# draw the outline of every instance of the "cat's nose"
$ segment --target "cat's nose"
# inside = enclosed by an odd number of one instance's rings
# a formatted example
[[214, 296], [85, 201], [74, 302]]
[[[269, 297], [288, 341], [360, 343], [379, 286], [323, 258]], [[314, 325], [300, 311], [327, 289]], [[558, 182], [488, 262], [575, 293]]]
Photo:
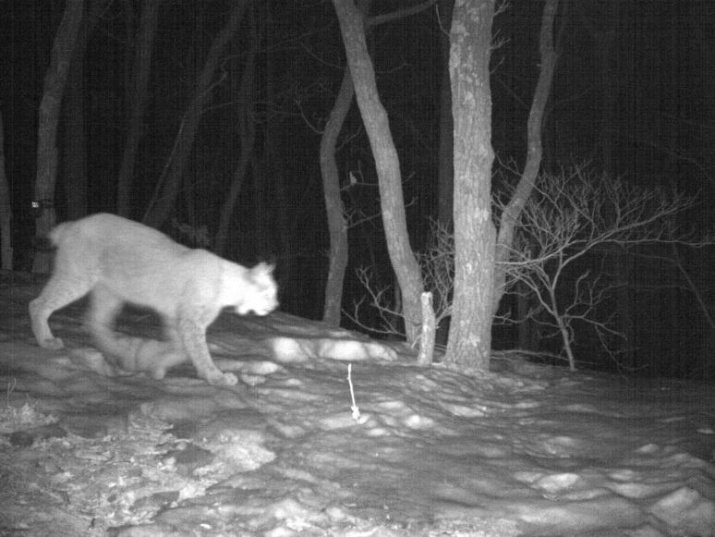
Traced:
[[237, 313], [241, 315], [245, 315], [252, 314], [259, 316], [264, 316], [268, 314], [275, 309], [276, 305], [266, 307], [255, 307], [249, 306], [237, 308]]

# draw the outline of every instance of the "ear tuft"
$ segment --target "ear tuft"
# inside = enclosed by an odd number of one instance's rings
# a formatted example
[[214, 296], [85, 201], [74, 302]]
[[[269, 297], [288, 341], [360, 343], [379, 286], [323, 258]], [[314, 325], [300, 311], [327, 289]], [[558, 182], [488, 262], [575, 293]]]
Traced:
[[265, 262], [260, 262], [252, 269], [254, 272], [268, 274], [272, 274], [275, 268], [275, 263], [269, 264]]

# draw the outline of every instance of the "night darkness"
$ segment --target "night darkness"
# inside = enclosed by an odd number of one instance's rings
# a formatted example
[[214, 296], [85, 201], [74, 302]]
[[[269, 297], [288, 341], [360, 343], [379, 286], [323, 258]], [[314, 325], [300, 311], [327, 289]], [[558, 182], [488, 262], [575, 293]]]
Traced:
[[[203, 245], [199, 230], [205, 229], [209, 249], [219, 221], [219, 214], [243, 148], [247, 120], [256, 129], [224, 256], [248, 265], [262, 259], [277, 260], [282, 310], [313, 319], [321, 318], [327, 265], [328, 236], [318, 157], [321, 131], [329, 115], [345, 69], [345, 55], [334, 8], [328, 0], [275, 0], [250, 2], [239, 27], [222, 54], [181, 181], [181, 191], [170, 219], [161, 230], [192, 246]], [[703, 203], [680, 218], [702, 233], [713, 228], [715, 187], [715, 3], [707, 0], [574, 0], [561, 2], [555, 30], [558, 62], [545, 122], [543, 171], [582, 162], [637, 185], [675, 188], [701, 197]], [[99, 14], [86, 42], [81, 66], [70, 73], [62, 117], [58, 134], [59, 163], [55, 204], [59, 220], [76, 217], [66, 201], [77, 174], [77, 142], [87, 179], [86, 213], [117, 212], [117, 182], [127, 135], [129, 86], [142, 2], [134, 0], [89, 0], [86, 9]], [[444, 66], [440, 46], [440, 11], [434, 6], [415, 15], [371, 28], [368, 38], [379, 90], [400, 158], [412, 247], [420, 251], [428, 242], [431, 220], [437, 216], [437, 190], [440, 94]], [[31, 208], [36, 171], [38, 110], [53, 43], [65, 7], [62, 1], [6, 0], [0, 3], [0, 80], [6, 173], [11, 187], [16, 270], [30, 270], [35, 216]], [[233, 1], [161, 1], [148, 89], [149, 99], [134, 168], [131, 197], [132, 217], [141, 220], [175, 146], [175, 140], [210, 49], [233, 9]], [[672, 265], [636, 262], [630, 277], [634, 332], [628, 345], [643, 373], [693, 377], [715, 374], [712, 355], [715, 336], [691, 290]], [[495, 48], [492, 55], [493, 142], [497, 163], [522, 167], [526, 156], [526, 123], [538, 74], [538, 41], [543, 1], [512, 0], [494, 20]], [[370, 218], [350, 230], [350, 257], [343, 305], [347, 308], [364, 294], [354, 274], [357, 267], [373, 265], [378, 286], [394, 283], [379, 217], [376, 171], [358, 108], [353, 104], [339, 140], [337, 158], [343, 185], [356, 178], [359, 184], [343, 190], [343, 203]], [[712, 248], [681, 251], [687, 272], [709, 311], [715, 313]], [[418, 2], [410, 0], [374, 0], [371, 15], [388, 13]], [[499, 348], [516, 346], [516, 328], [495, 326], [494, 345]], [[249, 107], [240, 86], [251, 50], [255, 51]], [[586, 333], [577, 340], [577, 350], [587, 356], [594, 344]], [[67, 125], [80, 116], [85, 139], [79, 141]], [[605, 367], [596, 355], [588, 360]]]

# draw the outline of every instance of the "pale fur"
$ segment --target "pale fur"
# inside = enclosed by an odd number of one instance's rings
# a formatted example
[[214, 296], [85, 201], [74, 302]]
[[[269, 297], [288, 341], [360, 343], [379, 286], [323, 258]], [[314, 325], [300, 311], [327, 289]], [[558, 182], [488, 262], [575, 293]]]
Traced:
[[[238, 382], [234, 374], [220, 372], [211, 359], [206, 342], [206, 329], [217, 317], [223, 308], [231, 308], [240, 314], [253, 313], [265, 316], [277, 307], [277, 287], [272, 274], [273, 267], [262, 263], [250, 269], [223, 259], [205, 250], [188, 248], [173, 241], [162, 233], [141, 224], [111, 214], [97, 214], [80, 220], [59, 225], [50, 233], [49, 238], [57, 247], [53, 275], [38, 298], [29, 303], [33, 332], [40, 346], [50, 349], [63, 348], [62, 340], [54, 337], [47, 321], [53, 312], [90, 293], [90, 305], [86, 324], [98, 347], [117, 365], [130, 371], [147, 371], [155, 378], [162, 378], [168, 368], [190, 359], [200, 377], [215, 385], [232, 385]], [[167, 341], [155, 341], [116, 335], [113, 329], [114, 321], [125, 302], [151, 308], [161, 316], [167, 330]]]

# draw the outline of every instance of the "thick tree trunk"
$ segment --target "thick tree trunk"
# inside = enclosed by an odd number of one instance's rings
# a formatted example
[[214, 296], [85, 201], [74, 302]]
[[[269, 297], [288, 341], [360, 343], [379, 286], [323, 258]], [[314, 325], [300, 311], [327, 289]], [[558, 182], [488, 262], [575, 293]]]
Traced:
[[145, 130], [144, 118], [149, 100], [148, 90], [151, 67], [152, 47], [157, 25], [158, 13], [160, 2], [155, 0], [142, 3], [142, 10], [138, 35], [135, 41], [135, 56], [132, 80], [127, 90], [128, 96], [125, 102], [129, 107], [129, 119], [123, 157], [118, 179], [117, 194], [117, 211], [120, 216], [131, 217], [131, 196], [137, 152]]
[[[36, 224], [36, 233], [38, 237], [44, 237], [56, 223], [56, 214], [54, 203], [58, 156], [57, 152], [56, 139], [62, 99], [74, 47], [82, 18], [84, 6], [84, 0], [67, 0], [65, 11], [54, 41], [50, 65], [44, 83], [44, 89], [39, 111], [38, 138], [37, 171], [34, 195], [39, 212]], [[38, 251], [34, 259], [33, 272], [49, 272], [50, 264], [50, 254]]]
[[452, 84], [453, 114], [455, 126], [454, 141], [455, 164], [454, 207], [455, 269], [453, 309], [446, 358], [447, 362], [465, 368], [483, 370], [488, 368], [491, 347], [492, 303], [494, 276], [495, 231], [491, 216], [491, 179], [493, 156], [491, 141], [491, 99], [489, 69], [494, 0], [456, 0], [450, 34], [452, 45], [450, 59], [450, 73]]
[[541, 164], [543, 152], [542, 133], [544, 111], [549, 97], [557, 59], [553, 44], [553, 27], [559, 0], [547, 0], [542, 17], [540, 39], [540, 62], [541, 68], [528, 120], [527, 132], [528, 140], [527, 159], [524, 170], [512, 198], [501, 215], [496, 250], [496, 262], [492, 313], [496, 314], [505, 289], [505, 262], [508, 261], [519, 217], [532, 192]]
[[181, 179], [193, 145], [201, 116], [206, 105], [210, 101], [214, 74], [219, 64], [222, 52], [237, 30], [250, 0], [240, 0], [233, 10], [227, 23], [214, 40], [201, 73], [196, 84], [196, 91], [194, 97], [182, 119], [174, 146], [168, 162], [160, 177], [152, 200], [143, 218], [143, 222], [152, 227], [160, 227], [171, 215], [180, 189]]
[[[439, 99], [439, 140], [438, 157], [437, 220], [439, 228], [449, 233], [453, 231], [454, 166], [454, 123], [452, 113], [452, 89], [449, 69], [450, 45], [449, 31], [452, 19], [454, 0], [439, 0], [438, 5], [441, 25], [440, 42], [442, 57], [442, 69]], [[448, 316], [441, 319], [437, 328], [437, 340], [440, 345], [446, 345], [450, 320]], [[436, 289], [432, 290], [434, 304], [448, 304], [451, 300], [447, 289]], [[438, 230], [432, 229], [433, 234]], [[441, 296], [444, 292], [448, 296]]]
[[0, 110], [0, 267], [4, 270], [13, 270], [12, 223], [12, 208], [10, 188], [7, 180], [4, 149], [4, 131], [2, 117], [2, 113]]
[[391, 134], [386, 112], [380, 101], [376, 86], [373, 66], [368, 54], [362, 17], [352, 0], [333, 0], [340, 25], [351, 75], [355, 89], [358, 104], [366, 129], [375, 160], [379, 183], [383, 222], [387, 240], [388, 252], [402, 292], [406, 333], [409, 342], [415, 342], [420, 333], [422, 280], [419, 266], [409, 243], [398, 156]]
[[349, 69], [346, 69], [339, 92], [322, 136], [320, 146], [320, 161], [330, 241], [328, 275], [325, 290], [323, 321], [337, 327], [340, 323], [344, 276], [348, 261], [348, 226], [344, 215], [340, 189], [338, 170], [335, 154], [336, 142], [346, 116], [350, 108], [354, 94], [354, 87]]

